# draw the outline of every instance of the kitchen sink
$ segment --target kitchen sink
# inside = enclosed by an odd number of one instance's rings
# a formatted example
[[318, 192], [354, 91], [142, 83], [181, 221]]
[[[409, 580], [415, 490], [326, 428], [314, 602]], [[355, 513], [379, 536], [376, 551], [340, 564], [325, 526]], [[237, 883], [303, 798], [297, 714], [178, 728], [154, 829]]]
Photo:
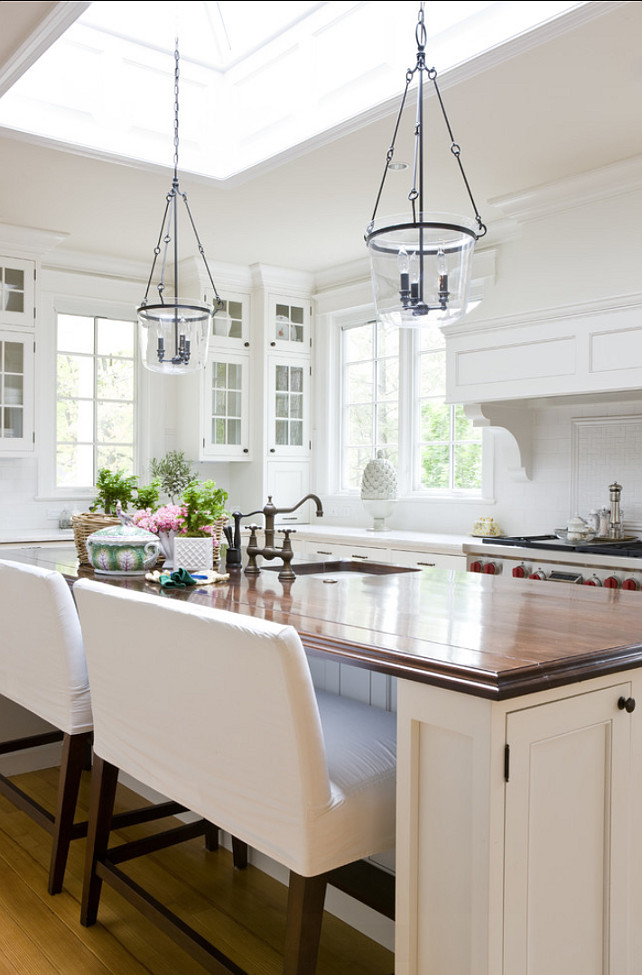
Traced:
[[[391, 564], [352, 560], [332, 560], [330, 561], [323, 561], [292, 563], [292, 569], [296, 575], [320, 575], [344, 573], [357, 573], [373, 575], [379, 575], [396, 574], [421, 571], [417, 568]], [[262, 564], [260, 569], [270, 571], [281, 571], [282, 564], [268, 565]]]

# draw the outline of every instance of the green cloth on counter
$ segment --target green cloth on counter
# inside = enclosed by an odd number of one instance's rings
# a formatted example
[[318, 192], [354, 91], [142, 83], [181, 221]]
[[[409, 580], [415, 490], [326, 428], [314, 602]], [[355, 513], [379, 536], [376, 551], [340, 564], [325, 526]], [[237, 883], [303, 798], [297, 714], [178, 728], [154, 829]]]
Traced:
[[181, 568], [169, 574], [161, 574], [159, 579], [160, 585], [164, 588], [168, 589], [172, 588], [183, 589], [197, 584], [197, 580], [192, 577], [185, 569]]

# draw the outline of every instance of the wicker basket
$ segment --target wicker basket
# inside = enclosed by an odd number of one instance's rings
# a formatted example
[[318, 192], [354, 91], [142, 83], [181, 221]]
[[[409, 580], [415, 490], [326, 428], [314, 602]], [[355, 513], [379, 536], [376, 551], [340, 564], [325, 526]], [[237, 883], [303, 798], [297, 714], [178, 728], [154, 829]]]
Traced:
[[103, 528], [120, 524], [119, 518], [98, 513], [85, 512], [72, 515], [72, 524], [75, 543], [79, 559], [80, 566], [91, 567], [91, 563], [89, 559], [85, 543], [87, 538], [94, 532]]

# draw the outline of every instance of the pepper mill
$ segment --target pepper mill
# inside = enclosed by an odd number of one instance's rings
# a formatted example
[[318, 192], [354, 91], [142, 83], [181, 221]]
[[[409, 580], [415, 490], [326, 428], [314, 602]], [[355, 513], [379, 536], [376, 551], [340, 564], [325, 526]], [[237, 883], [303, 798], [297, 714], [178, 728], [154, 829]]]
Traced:
[[609, 539], [620, 539], [622, 536], [622, 528], [620, 510], [620, 500], [622, 488], [616, 481], [609, 486], [610, 496], [610, 518]]

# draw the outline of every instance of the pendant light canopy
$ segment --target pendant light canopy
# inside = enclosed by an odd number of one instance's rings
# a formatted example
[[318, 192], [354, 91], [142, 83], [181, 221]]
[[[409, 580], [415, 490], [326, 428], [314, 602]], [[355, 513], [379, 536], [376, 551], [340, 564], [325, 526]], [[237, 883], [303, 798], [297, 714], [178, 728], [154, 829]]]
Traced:
[[[415, 34], [417, 45], [417, 64], [406, 72], [406, 83], [371, 220], [366, 230], [365, 239], [370, 255], [375, 306], [379, 321], [401, 327], [419, 327], [433, 321], [443, 324], [453, 323], [466, 315], [474, 245], [487, 231], [478, 212], [462, 165], [460, 147], [455, 141], [437, 82], [435, 68], [426, 68], [425, 55], [426, 36], [423, 1], [420, 6]], [[423, 92], [425, 74], [433, 85], [451, 141], [450, 150], [458, 164], [474, 213], [474, 219], [440, 212], [425, 212], [424, 205], [423, 139], [424, 132]], [[414, 150], [413, 182], [409, 193], [410, 213], [377, 219], [377, 211], [394, 153], [396, 140], [410, 86], [415, 76], [418, 81]]]
[[[195, 371], [205, 366], [213, 316], [224, 307], [213, 280], [185, 193], [180, 192], [178, 176], [179, 120], [179, 52], [177, 38], [175, 46], [174, 117], [174, 172], [171, 189], [167, 195], [165, 208], [144, 297], [137, 311], [139, 327], [139, 339], [143, 363], [148, 370], [170, 374], [182, 374]], [[211, 305], [192, 299], [181, 299], [179, 287], [178, 224], [179, 198], [183, 201], [196, 242], [212, 288], [213, 300]], [[162, 254], [160, 277], [156, 286], [159, 300], [151, 304], [148, 299], [153, 284], [158, 258]], [[170, 274], [172, 295], [166, 296], [165, 275]]]

